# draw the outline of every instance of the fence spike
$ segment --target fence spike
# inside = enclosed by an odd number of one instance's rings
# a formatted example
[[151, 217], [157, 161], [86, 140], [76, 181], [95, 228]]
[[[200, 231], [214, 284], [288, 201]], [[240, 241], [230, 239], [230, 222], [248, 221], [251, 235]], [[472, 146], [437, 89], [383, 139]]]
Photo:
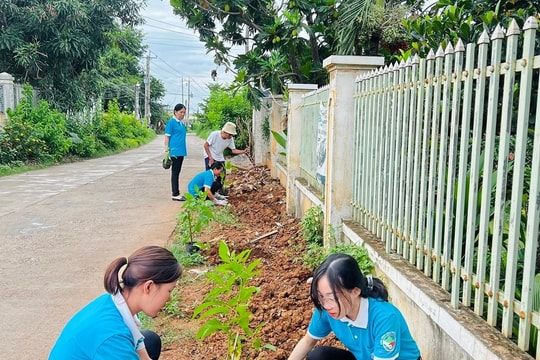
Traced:
[[464, 52], [466, 49], [464, 44], [462, 40], [463, 39], [458, 39], [457, 44], [456, 42], [455, 52]]
[[435, 57], [443, 57], [444, 55], [444, 51], [442, 47], [443, 46], [439, 46], [439, 47], [436, 53]]
[[409, 57], [406, 62], [405, 65], [407, 67], [411, 67], [412, 65], [412, 61], [411, 57]]
[[477, 44], [486, 44], [490, 42], [490, 40], [488, 32], [485, 30], [484, 30], [479, 38], [477, 42]]
[[434, 55], [433, 49], [430, 49], [430, 50], [427, 56], [427, 60], [433, 60], [435, 57], [435, 53]]
[[538, 28], [538, 23], [537, 19], [533, 16], [530, 16], [526, 21], [524, 25], [523, 30], [536, 29]]
[[519, 35], [521, 31], [520, 30], [518, 25], [515, 19], [512, 19], [512, 20], [506, 34], [507, 37], [513, 35]]
[[453, 54], [454, 52], [454, 48], [451, 43], [448, 43], [447, 47], [446, 48], [444, 53], [448, 55], [449, 54]]
[[505, 34], [505, 29], [498, 24], [495, 29], [491, 37], [491, 40], [501, 39], [504, 38]]

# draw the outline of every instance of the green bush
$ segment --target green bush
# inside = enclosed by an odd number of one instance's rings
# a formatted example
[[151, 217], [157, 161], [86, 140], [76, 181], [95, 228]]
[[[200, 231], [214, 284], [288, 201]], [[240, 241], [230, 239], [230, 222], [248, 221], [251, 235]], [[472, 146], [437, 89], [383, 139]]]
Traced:
[[64, 115], [51, 108], [47, 102], [41, 99], [34, 108], [33, 89], [29, 86], [25, 86], [23, 90], [23, 98], [14, 110], [7, 108], [7, 113], [9, 117], [4, 128], [5, 132], [7, 136], [6, 145], [12, 155], [16, 154], [17, 160], [26, 162], [56, 160], [60, 159], [66, 155], [70, 145], [70, 141], [67, 133], [66, 120]]
[[9, 167], [10, 164], [17, 159], [17, 151], [12, 146], [9, 135], [4, 131], [0, 129], [0, 164], [4, 164], [4, 165]]
[[311, 208], [307, 210], [303, 218], [300, 223], [304, 239], [306, 240], [308, 244], [315, 244], [321, 246], [323, 245], [323, 225], [324, 215], [321, 206], [317, 206]]

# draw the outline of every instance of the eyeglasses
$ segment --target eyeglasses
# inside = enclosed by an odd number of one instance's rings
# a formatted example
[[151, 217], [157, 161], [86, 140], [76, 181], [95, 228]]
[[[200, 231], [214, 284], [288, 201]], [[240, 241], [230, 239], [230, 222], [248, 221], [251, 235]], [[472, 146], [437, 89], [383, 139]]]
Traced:
[[323, 298], [325, 297], [318, 296], [318, 300], [322, 306], [327, 306], [325, 305], [331, 306], [335, 306], [337, 303], [336, 299], [335, 299], [331, 297]]

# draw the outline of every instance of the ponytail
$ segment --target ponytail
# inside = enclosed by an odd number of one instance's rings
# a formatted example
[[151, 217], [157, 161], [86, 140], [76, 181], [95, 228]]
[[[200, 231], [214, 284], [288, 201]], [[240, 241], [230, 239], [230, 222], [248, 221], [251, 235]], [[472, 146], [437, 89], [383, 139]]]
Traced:
[[142, 283], [150, 280], [157, 284], [161, 284], [175, 282], [182, 274], [182, 268], [173, 254], [168, 250], [162, 247], [156, 246], [147, 246], [137, 250], [128, 258], [124, 257], [118, 258], [111, 262], [105, 271], [104, 280], [104, 286], [107, 292], [113, 295], [126, 289], [131, 289]]
[[[122, 290], [123, 284], [123, 275], [127, 267], [128, 259], [124, 257], [116, 259], [110, 263], [105, 272], [104, 279], [104, 284], [105, 290], [109, 293], [113, 295]], [[120, 270], [124, 267], [121, 275]]]
[[385, 286], [380, 279], [373, 277], [370, 273], [364, 277], [364, 285], [360, 287], [361, 291], [361, 297], [368, 298], [368, 297], [375, 298], [380, 298], [384, 300], [384, 301], [388, 301], [388, 292]]

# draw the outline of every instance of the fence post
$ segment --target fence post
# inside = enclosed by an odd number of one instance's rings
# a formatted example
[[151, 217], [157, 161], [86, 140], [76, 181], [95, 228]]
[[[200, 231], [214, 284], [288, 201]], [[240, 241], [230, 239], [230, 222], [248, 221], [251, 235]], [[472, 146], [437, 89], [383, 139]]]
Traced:
[[[283, 129], [281, 124], [282, 117], [281, 108], [282, 110], [283, 96], [281, 95], [273, 95], [270, 99], [271, 103], [270, 110], [270, 130], [277, 131], [275, 132], [281, 133]], [[270, 168], [272, 178], [278, 178], [277, 163], [280, 156], [279, 145], [273, 137], [274, 136], [270, 135], [270, 161], [272, 165]]]
[[6, 109], [10, 108], [14, 109], [15, 106], [14, 101], [14, 78], [9, 74], [3, 71], [0, 75], [0, 126], [4, 125], [7, 118], [7, 114]]
[[325, 204], [324, 237], [326, 242], [340, 239], [340, 231], [333, 232], [336, 227], [341, 225], [343, 219], [350, 218], [352, 214], [350, 200], [352, 196], [352, 158], [354, 143], [352, 135], [355, 123], [354, 108], [355, 89], [356, 77], [361, 74], [384, 65], [384, 57], [358, 56], [337, 56], [333, 55], [323, 60], [323, 66], [327, 69], [329, 76], [328, 123], [326, 152], [327, 162], [325, 192]]
[[[253, 158], [255, 165], [268, 165], [270, 149], [269, 140], [270, 142], [271, 133], [268, 138], [265, 135], [263, 129], [265, 121], [269, 120], [270, 113], [271, 99], [267, 97], [261, 100], [261, 106], [259, 110], [255, 109], [253, 111], [252, 127], [253, 135]], [[268, 125], [270, 128], [270, 123]]]
[[[297, 213], [297, 207], [296, 203], [297, 199], [294, 183], [295, 179], [301, 176], [300, 165], [301, 142], [302, 132], [302, 113], [303, 95], [317, 89], [317, 84], [288, 84], [289, 98], [287, 114], [288, 117], [287, 122], [287, 184], [286, 191], [287, 199], [286, 204], [287, 214], [295, 216], [302, 215]], [[295, 138], [295, 141], [290, 140]]]

